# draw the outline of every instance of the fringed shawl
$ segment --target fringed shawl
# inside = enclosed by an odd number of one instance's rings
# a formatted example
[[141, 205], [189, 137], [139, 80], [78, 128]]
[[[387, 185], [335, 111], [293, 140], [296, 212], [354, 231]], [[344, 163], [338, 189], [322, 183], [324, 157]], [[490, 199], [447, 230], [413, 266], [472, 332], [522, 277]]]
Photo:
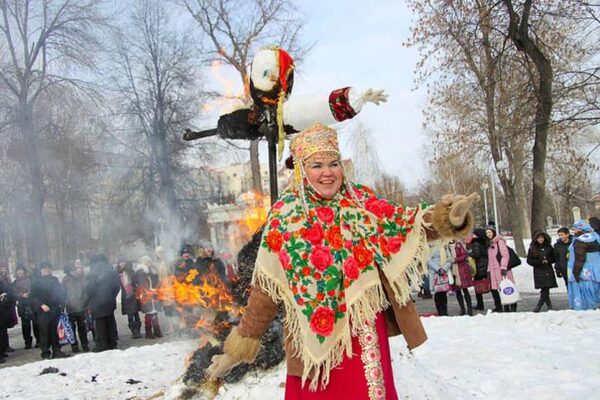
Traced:
[[315, 391], [319, 383], [327, 385], [330, 371], [341, 363], [344, 354], [352, 358], [351, 336], [364, 321], [372, 321], [377, 313], [389, 306], [377, 269], [381, 269], [390, 283], [397, 302], [402, 306], [410, 300], [411, 285], [418, 285], [425, 270], [428, 249], [423, 218], [427, 206], [423, 205], [413, 208], [405, 208], [375, 196], [369, 188], [358, 185], [354, 188], [357, 196], [351, 196], [345, 185], [332, 200], [323, 199], [311, 188], [307, 188], [308, 204], [308, 216], [304, 211], [298, 193], [291, 188], [284, 192], [271, 209], [257, 258], [253, 281], [276, 302], [283, 302], [286, 312], [286, 328], [296, 356], [300, 357], [304, 364], [303, 384], [309, 376], [313, 377], [310, 389]]

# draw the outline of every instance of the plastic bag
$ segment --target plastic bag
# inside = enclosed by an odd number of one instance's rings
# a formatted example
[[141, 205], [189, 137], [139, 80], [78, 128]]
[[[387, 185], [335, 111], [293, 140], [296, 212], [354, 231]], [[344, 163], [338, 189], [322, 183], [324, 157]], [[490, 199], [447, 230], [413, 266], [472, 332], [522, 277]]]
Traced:
[[501, 301], [502, 305], [516, 304], [520, 300], [520, 295], [517, 289], [515, 284], [510, 280], [504, 277], [499, 285]]
[[449, 275], [446, 271], [442, 276], [436, 274], [433, 280], [433, 288], [435, 293], [438, 293], [447, 292], [451, 290], [450, 283]]
[[63, 345], [68, 344], [75, 344], [76, 341], [72, 327], [69, 321], [67, 313], [61, 313], [58, 320], [57, 327], [57, 333], [59, 344]]

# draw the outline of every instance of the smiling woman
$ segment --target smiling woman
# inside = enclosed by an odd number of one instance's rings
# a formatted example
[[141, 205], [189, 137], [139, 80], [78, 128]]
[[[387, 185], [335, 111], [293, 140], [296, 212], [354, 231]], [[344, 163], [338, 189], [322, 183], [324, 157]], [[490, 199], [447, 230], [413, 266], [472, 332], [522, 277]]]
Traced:
[[315, 158], [314, 160], [305, 163], [308, 182], [316, 192], [326, 199], [332, 199], [341, 187], [343, 182], [343, 170], [341, 162], [338, 158]]
[[333, 398], [396, 399], [388, 337], [402, 333], [410, 349], [414, 348], [426, 341], [426, 334], [410, 298], [411, 286], [420, 283], [428, 253], [427, 240], [465, 236], [471, 229], [472, 217], [468, 209], [477, 196], [449, 196], [433, 207], [422, 205], [412, 208], [404, 207], [376, 196], [370, 188], [350, 182], [344, 172], [336, 131], [322, 124], [317, 124], [295, 135], [290, 144], [294, 167], [294, 182], [280, 197], [271, 209], [255, 264], [253, 289], [239, 325], [233, 329], [224, 346], [224, 354], [215, 357], [209, 371], [212, 378], [218, 378], [240, 362], [253, 362], [260, 347], [260, 338], [283, 303], [285, 311], [287, 373], [286, 399], [329, 399]]

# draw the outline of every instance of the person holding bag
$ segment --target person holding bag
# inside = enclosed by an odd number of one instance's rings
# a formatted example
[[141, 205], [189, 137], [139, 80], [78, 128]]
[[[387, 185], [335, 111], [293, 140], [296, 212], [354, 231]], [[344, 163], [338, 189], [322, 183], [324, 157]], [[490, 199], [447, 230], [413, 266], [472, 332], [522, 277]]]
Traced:
[[447, 292], [451, 290], [451, 286], [454, 282], [450, 270], [454, 261], [448, 245], [441, 246], [435, 246], [432, 250], [430, 258], [427, 262], [430, 277], [431, 286], [431, 290], [434, 294], [434, 300], [437, 312], [439, 316], [448, 316], [447, 297]]
[[556, 260], [555, 253], [549, 235], [542, 231], [538, 231], [533, 235], [532, 240], [527, 256], [527, 263], [533, 267], [533, 275], [535, 288], [540, 290], [540, 298], [533, 312], [539, 312], [545, 303], [548, 310], [552, 310], [552, 305], [549, 292], [551, 288], [557, 288], [557, 283], [552, 265]]
[[502, 303], [499, 291], [501, 280], [505, 277], [515, 284], [514, 276], [508, 268], [510, 259], [510, 255], [508, 247], [504, 239], [496, 233], [495, 229], [488, 227], [486, 230], [486, 235], [488, 239], [488, 273], [490, 278], [491, 290], [495, 305], [495, 312], [502, 312], [502, 308], [505, 312], [516, 312], [517, 308], [517, 304], [504, 305], [504, 309], [502, 307]]

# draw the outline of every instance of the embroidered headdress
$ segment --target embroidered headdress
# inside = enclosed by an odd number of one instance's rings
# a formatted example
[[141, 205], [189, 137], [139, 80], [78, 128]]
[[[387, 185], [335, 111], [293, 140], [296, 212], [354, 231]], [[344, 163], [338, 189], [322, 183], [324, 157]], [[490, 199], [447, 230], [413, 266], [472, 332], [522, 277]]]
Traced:
[[[293, 137], [290, 143], [290, 151], [294, 161], [294, 183], [299, 192], [304, 209], [307, 213], [305, 185], [308, 181], [306, 173], [304, 169], [304, 163], [315, 158], [339, 158], [341, 163], [341, 157], [336, 130], [321, 123], [316, 124], [300, 132]], [[353, 185], [348, 178], [344, 170], [344, 182], [347, 188], [352, 189]], [[349, 190], [353, 198], [358, 204], [361, 204], [356, 195], [354, 190]], [[317, 189], [313, 188], [317, 193]]]

